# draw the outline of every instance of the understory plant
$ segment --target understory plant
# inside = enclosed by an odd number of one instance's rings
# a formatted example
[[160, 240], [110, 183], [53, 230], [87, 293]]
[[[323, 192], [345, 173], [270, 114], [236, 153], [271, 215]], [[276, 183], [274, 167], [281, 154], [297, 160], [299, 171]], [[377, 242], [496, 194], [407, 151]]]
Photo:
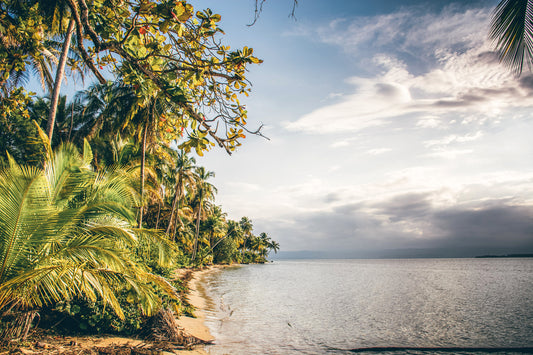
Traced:
[[89, 144], [85, 142], [82, 154], [71, 144], [63, 144], [53, 153], [47, 144], [47, 157], [40, 167], [20, 165], [8, 156], [9, 164], [0, 174], [0, 321], [11, 324], [4, 328], [2, 337], [25, 337], [37, 313], [45, 307], [80, 299], [107, 307], [120, 319], [125, 319], [124, 311], [119, 301], [118, 292], [124, 289], [135, 298], [136, 306], [143, 315], [152, 315], [162, 306], [162, 294], [172, 298], [178, 298], [175, 289], [164, 277], [151, 273], [138, 254], [140, 246], [150, 244], [157, 250], [158, 259], [162, 264], [169, 263], [172, 246], [164, 237], [154, 232], [134, 229], [135, 221], [134, 207], [138, 205], [136, 191], [132, 189], [129, 176], [118, 167], [111, 167], [95, 172], [91, 166], [92, 154]]

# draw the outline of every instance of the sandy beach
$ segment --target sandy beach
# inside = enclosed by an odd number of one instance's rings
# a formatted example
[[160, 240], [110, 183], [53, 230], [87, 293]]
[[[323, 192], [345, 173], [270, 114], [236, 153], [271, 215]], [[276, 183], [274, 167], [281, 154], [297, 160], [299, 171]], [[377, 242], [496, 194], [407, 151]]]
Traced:
[[205, 274], [217, 269], [219, 267], [210, 267], [203, 270], [194, 272], [192, 279], [189, 282], [189, 292], [187, 298], [190, 304], [196, 308], [194, 312], [195, 318], [186, 316], [181, 316], [178, 320], [178, 324], [185, 329], [187, 333], [200, 339], [209, 342], [214, 340], [214, 337], [210, 334], [209, 330], [205, 324], [205, 310], [207, 306], [207, 301], [201, 283], [202, 279], [205, 275]]
[[[128, 354], [150, 354], [207, 355], [206, 345], [199, 345], [189, 349], [161, 349], [160, 344], [153, 343], [139, 339], [104, 335], [102, 336], [82, 336], [78, 337], [46, 336], [26, 346], [17, 347], [16, 352], [27, 355], [40, 354], [124, 354], [129, 350]], [[194, 314], [196, 318], [184, 316], [179, 317], [177, 321], [180, 327], [184, 329], [185, 333], [209, 343], [215, 339], [210, 333], [208, 328], [204, 323], [206, 317], [204, 311], [208, 305], [201, 284], [202, 278], [208, 273], [220, 269], [220, 266], [211, 266], [204, 269], [194, 271], [188, 284], [189, 290], [187, 297], [188, 302], [195, 308]], [[0, 349], [0, 355], [12, 353], [12, 349]], [[178, 272], [184, 273], [188, 270], [179, 270]]]

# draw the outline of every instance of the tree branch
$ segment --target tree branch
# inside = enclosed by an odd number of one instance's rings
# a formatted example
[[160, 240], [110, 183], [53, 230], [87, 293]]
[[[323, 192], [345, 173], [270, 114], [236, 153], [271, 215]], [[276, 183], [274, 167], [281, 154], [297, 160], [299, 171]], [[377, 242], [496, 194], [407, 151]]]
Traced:
[[105, 84], [106, 80], [98, 70], [95, 65], [92, 59], [87, 52], [84, 45], [84, 37], [82, 29], [84, 28], [82, 21], [79, 14], [77, 4], [72, 0], [66, 0], [71, 10], [71, 13], [74, 18], [76, 25], [77, 45], [82, 57], [84, 62], [89, 68], [93, 73], [101, 84]]

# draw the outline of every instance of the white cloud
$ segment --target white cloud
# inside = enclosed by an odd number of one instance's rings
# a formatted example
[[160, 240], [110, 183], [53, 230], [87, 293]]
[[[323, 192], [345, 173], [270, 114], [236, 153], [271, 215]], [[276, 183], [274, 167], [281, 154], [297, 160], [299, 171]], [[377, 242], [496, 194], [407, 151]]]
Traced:
[[[337, 44], [350, 52], [360, 52], [353, 60], [359, 60], [365, 56], [371, 55], [376, 66], [375, 74], [369, 77], [353, 76], [346, 80], [355, 87], [353, 93], [347, 93], [336, 103], [324, 106], [304, 115], [295, 121], [285, 123], [285, 128], [292, 131], [325, 134], [363, 130], [371, 127], [387, 125], [402, 117], [416, 118], [415, 127], [424, 128], [435, 128], [443, 125], [453, 117], [466, 124], [481, 125], [489, 119], [495, 121], [515, 107], [533, 107], [533, 97], [529, 83], [525, 85], [523, 80], [519, 82], [498, 61], [485, 39], [488, 14], [487, 10], [470, 10], [460, 14], [448, 12], [436, 15], [425, 15], [414, 23], [407, 12], [354, 20], [348, 27], [348, 35], [341, 31], [340, 24], [346, 25], [346, 20], [335, 22], [319, 31], [324, 41]], [[410, 55], [431, 56], [432, 60], [425, 59], [426, 70], [419, 69], [417, 59], [401, 60], [408, 51]], [[362, 50], [363, 45], [374, 39], [373, 45]], [[388, 56], [379, 51], [386, 46], [388, 50]], [[368, 52], [368, 48], [374, 48], [374, 54]]]
[[[390, 48], [419, 57], [433, 56], [442, 48], [455, 49], [459, 47], [472, 47], [482, 42], [486, 36], [479, 36], [488, 32], [488, 24], [487, 20], [491, 10], [487, 8], [462, 10], [452, 6], [444, 9], [441, 13], [431, 13], [418, 9], [411, 9], [389, 14], [368, 17], [344, 18], [331, 21], [329, 25], [311, 29], [300, 29], [299, 35], [308, 35], [317, 36], [322, 42], [340, 46], [347, 52], [359, 55], [362, 50], [387, 48], [387, 53]], [[428, 51], [428, 47], [434, 49]]]
[[345, 140], [341, 141], [337, 141], [331, 144], [331, 148], [341, 148], [350, 146], [352, 144], [349, 141]]
[[437, 140], [430, 140], [423, 142], [426, 147], [442, 146], [446, 146], [454, 143], [458, 143], [471, 142], [476, 140], [482, 137], [483, 133], [479, 131], [464, 135], [457, 135], [455, 134], [447, 136]]
[[374, 148], [376, 149], [371, 149], [367, 151], [367, 154], [374, 155], [379, 155], [392, 151], [392, 149], [390, 148]]

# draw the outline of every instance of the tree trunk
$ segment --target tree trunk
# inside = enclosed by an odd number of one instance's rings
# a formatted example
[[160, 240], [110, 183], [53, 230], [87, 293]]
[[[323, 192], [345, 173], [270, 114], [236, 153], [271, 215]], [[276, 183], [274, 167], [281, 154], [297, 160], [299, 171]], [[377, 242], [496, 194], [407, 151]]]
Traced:
[[178, 177], [178, 181], [176, 182], [174, 199], [173, 199], [169, 222], [167, 227], [166, 234], [168, 235], [170, 231], [172, 223], [174, 219], [174, 214], [176, 210], [177, 200], [178, 202], [179, 196], [179, 188], [181, 184], [181, 173]]
[[145, 170], [145, 158], [146, 148], [147, 130], [148, 130], [146, 125], [144, 128], [142, 142], [142, 149], [140, 179], [140, 195], [141, 203], [139, 213], [139, 217], [138, 228], [142, 228], [142, 224], [144, 209], [143, 210], [144, 202], [144, 192]]
[[74, 107], [74, 103], [72, 103], [71, 106], [71, 117], [69, 131], [67, 141], [70, 142], [71, 142], [71, 135], [73, 127], [73, 121]]
[[63, 43], [62, 50], [59, 62], [57, 68], [55, 81], [51, 99], [49, 115], [47, 125], [47, 134], [49, 139], [51, 143], [55, 124], [55, 120], [59, 98], [60, 93], [61, 85], [65, 72], [66, 62], [68, 57], [68, 53], [70, 46], [71, 41], [74, 30], [75, 23], [74, 19], [70, 19], [68, 27], [66, 37]]
[[191, 260], [194, 261], [196, 257], [197, 249], [198, 245], [199, 233], [200, 220], [202, 204], [202, 198], [200, 195], [200, 199], [198, 211], [196, 226], [196, 230], [194, 243], [193, 252]]
[[176, 210], [176, 215], [178, 220], [174, 225], [173, 231], [172, 233], [173, 239], [175, 242], [176, 238], [176, 232], [178, 224], [182, 227], [184, 226], [183, 222], [179, 214], [180, 207], [179, 200], [178, 198], [178, 200]]
[[161, 208], [161, 203], [158, 203], [158, 212], [157, 216], [155, 229], [157, 230], [158, 229], [158, 225], [160, 220]]

